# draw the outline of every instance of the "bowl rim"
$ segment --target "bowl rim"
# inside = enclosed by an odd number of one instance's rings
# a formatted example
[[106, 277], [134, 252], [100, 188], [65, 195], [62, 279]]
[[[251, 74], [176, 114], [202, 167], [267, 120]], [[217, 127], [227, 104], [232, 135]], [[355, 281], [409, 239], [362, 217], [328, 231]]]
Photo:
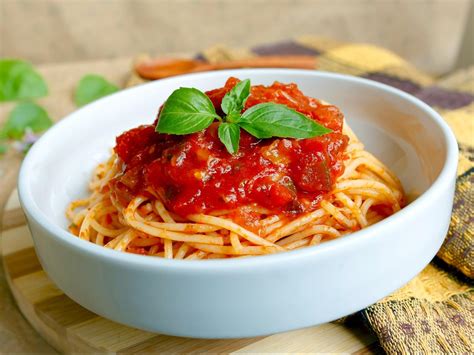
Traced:
[[[376, 237], [414, 212], [428, 206], [435, 196], [443, 191], [456, 175], [458, 155], [458, 146], [454, 135], [449, 126], [439, 114], [428, 105], [417, 98], [396, 88], [371, 80], [354, 76], [328, 72], [302, 69], [266, 69], [244, 69], [222, 70], [188, 74], [162, 79], [122, 90], [116, 93], [100, 99], [68, 114], [47, 131], [33, 146], [24, 159], [19, 172], [18, 185], [20, 204], [25, 213], [65, 247], [75, 248], [79, 251], [96, 257], [105, 259], [109, 262], [148, 269], [153, 269], [189, 271], [223, 271], [290, 262], [307, 257], [322, 257], [327, 256], [339, 249], [350, 248], [355, 244], [364, 242]], [[316, 246], [256, 257], [207, 260], [180, 260], [168, 259], [115, 251], [78, 238], [58, 225], [49, 221], [47, 217], [35, 202], [29, 185], [30, 167], [35, 162], [35, 157], [48, 142], [49, 137], [74, 120], [80, 119], [80, 112], [85, 108], [107, 100], [112, 96], [126, 95], [130, 91], [139, 89], [145, 86], [159, 85], [164, 82], [175, 81], [179, 84], [180, 80], [194, 78], [204, 79], [215, 76], [245, 76], [259, 73], [268, 74], [275, 74], [298, 75], [344, 80], [370, 86], [392, 95], [398, 96], [421, 109], [437, 126], [443, 135], [446, 155], [442, 169], [432, 184], [414, 201], [396, 213], [373, 225], [350, 234], [342, 238], [335, 239]]]

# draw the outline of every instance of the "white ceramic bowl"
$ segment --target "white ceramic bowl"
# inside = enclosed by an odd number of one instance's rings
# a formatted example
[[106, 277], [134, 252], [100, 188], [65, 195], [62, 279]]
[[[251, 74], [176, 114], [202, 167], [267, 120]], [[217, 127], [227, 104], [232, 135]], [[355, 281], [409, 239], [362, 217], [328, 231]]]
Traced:
[[[457, 145], [452, 132], [436, 112], [416, 98], [388, 86], [364, 79], [316, 71], [264, 69], [221, 71], [187, 75], [158, 81], [120, 92], [93, 103], [73, 113], [49, 130], [33, 147], [24, 160], [19, 177], [20, 200], [26, 214], [40, 261], [50, 278], [72, 299], [93, 312], [121, 323], [151, 331], [180, 336], [214, 338], [259, 336], [327, 322], [363, 309], [405, 284], [426, 266], [438, 250], [447, 232], [452, 207], [457, 161]], [[79, 239], [67, 232], [64, 211], [70, 201], [87, 194], [87, 186], [93, 167], [108, 157], [116, 136], [128, 128], [153, 121], [161, 104], [180, 85], [205, 90], [222, 86], [229, 76], [251, 79], [253, 84], [269, 84], [276, 80], [297, 83], [305, 94], [330, 102], [341, 108], [351, 126], [368, 149], [394, 170], [401, 179], [407, 193], [419, 195], [417, 199], [399, 212], [369, 228], [318, 246], [273, 255], [239, 259], [196, 261], [168, 260], [113, 251]]]

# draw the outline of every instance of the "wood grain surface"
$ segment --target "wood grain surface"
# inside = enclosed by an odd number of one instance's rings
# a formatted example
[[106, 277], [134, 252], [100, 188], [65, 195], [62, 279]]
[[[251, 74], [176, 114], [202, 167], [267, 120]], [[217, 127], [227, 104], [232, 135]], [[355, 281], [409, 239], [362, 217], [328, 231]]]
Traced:
[[[24, 216], [21, 210], [16, 192], [11, 192], [16, 184], [17, 172], [22, 156], [12, 151], [0, 160], [0, 217], [1, 231], [0, 248], [3, 259], [3, 268], [0, 272], [0, 353], [52, 353], [56, 350], [66, 353], [79, 353], [102, 352], [113, 353], [168, 352], [182, 353], [197, 352], [230, 353], [234, 352], [255, 353], [271, 352], [288, 353], [338, 352], [351, 353], [377, 353], [381, 352], [375, 337], [360, 324], [346, 325], [330, 323], [314, 327], [260, 338], [223, 340], [208, 340], [173, 337], [138, 330], [104, 319], [75, 303], [56, 287], [43, 270], [36, 256]], [[50, 95], [38, 101], [56, 121], [75, 109], [71, 98], [74, 86], [85, 73], [97, 73], [120, 85], [126, 80], [131, 61], [129, 57], [116, 60], [53, 65], [39, 68], [49, 85]], [[0, 106], [0, 125], [4, 122], [13, 104]], [[20, 310], [31, 326], [20, 316]]]

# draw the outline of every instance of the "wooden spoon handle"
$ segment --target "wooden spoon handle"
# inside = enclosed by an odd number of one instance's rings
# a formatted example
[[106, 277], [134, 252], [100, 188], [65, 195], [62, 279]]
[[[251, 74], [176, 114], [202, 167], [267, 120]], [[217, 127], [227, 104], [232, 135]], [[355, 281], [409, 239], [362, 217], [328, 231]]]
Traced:
[[203, 62], [191, 59], [179, 59], [163, 58], [153, 59], [154, 60], [147, 59], [138, 61], [135, 65], [135, 70], [139, 76], [145, 79], [152, 80], [158, 79], [166, 77], [173, 76], [185, 73], [190, 72], [200, 64], [206, 64]]
[[138, 63], [135, 67], [136, 72], [144, 79], [153, 80], [186, 73], [225, 69], [248, 68], [289, 68], [312, 69], [316, 69], [316, 59], [312, 56], [266, 56], [264, 57], [259, 57], [235, 60], [231, 60], [212, 64], [196, 60], [178, 59], [159, 59], [151, 61], [143, 61]]
[[263, 57], [259, 57], [228, 61], [211, 64], [201, 64], [194, 68], [193, 71], [201, 71], [227, 69], [247, 68], [291, 68], [314, 69], [316, 68], [316, 61], [315, 57], [309, 56], [267, 56]]

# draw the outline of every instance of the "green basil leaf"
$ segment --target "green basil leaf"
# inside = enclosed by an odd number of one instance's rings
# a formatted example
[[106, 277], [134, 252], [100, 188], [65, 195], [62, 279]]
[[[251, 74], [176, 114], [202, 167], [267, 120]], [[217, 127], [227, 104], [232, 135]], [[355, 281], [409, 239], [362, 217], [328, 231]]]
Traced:
[[234, 123], [238, 123], [240, 121], [241, 117], [241, 116], [240, 112], [232, 112], [225, 117], [225, 121], [227, 122]]
[[300, 113], [284, 105], [272, 103], [261, 103], [250, 108], [244, 112], [241, 119], [238, 124], [251, 134], [258, 138], [269, 138], [274, 136], [278, 137], [297, 138], [309, 138], [326, 134], [331, 132], [331, 130], [319, 124]]
[[74, 95], [74, 99], [77, 106], [82, 106], [103, 97], [116, 92], [120, 89], [117, 86], [109, 82], [104, 78], [98, 75], [88, 74], [83, 77], [79, 82]]
[[231, 154], [237, 153], [239, 148], [240, 134], [240, 128], [237, 124], [231, 123], [221, 123], [218, 128], [218, 136], [221, 141], [225, 146], [228, 152]]
[[41, 107], [36, 104], [29, 102], [24, 102], [17, 105], [10, 113], [4, 126], [0, 132], [0, 136], [15, 139], [21, 139], [23, 136], [27, 128], [29, 128], [34, 132], [38, 132], [43, 131], [50, 127], [53, 123], [47, 112]]
[[180, 135], [194, 133], [206, 128], [216, 119], [220, 120], [210, 99], [202, 92], [194, 88], [181, 88], [174, 91], [169, 97], [162, 108], [156, 128], [157, 132]]
[[234, 86], [224, 97], [221, 104], [221, 107], [224, 113], [228, 115], [235, 112], [239, 113], [244, 109], [245, 103], [247, 99], [250, 94], [250, 79], [245, 79]]
[[46, 84], [40, 74], [28, 63], [24, 61], [11, 59], [0, 60], [0, 101], [9, 101], [13, 100], [35, 98], [47, 95], [48, 91]]

